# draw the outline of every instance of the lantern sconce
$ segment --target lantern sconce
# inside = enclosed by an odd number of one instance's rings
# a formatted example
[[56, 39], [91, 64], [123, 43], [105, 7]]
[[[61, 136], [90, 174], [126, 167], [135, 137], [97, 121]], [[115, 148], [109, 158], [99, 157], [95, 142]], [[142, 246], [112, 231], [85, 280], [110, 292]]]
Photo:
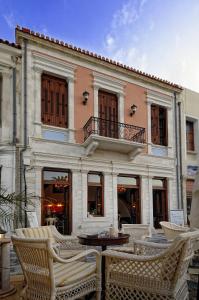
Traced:
[[82, 95], [83, 97], [83, 105], [86, 105], [89, 97], [89, 93], [90, 92], [84, 91]]
[[135, 113], [137, 110], [137, 106], [134, 104], [133, 104], [130, 109], [130, 116], [132, 117]]

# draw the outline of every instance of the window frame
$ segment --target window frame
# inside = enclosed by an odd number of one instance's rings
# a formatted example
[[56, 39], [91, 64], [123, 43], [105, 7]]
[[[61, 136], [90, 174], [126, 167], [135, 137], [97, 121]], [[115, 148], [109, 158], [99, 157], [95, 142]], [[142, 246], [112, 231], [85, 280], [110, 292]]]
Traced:
[[[90, 171], [89, 171], [87, 175], [87, 212], [88, 216], [90, 214], [94, 217], [104, 217], [104, 176], [102, 172]], [[101, 187], [101, 214], [91, 214], [89, 210], [89, 204], [88, 206], [89, 200], [89, 187]], [[100, 183], [92, 183], [88, 181], [89, 175], [91, 175], [91, 174], [95, 175], [99, 175], [100, 177]], [[96, 201], [95, 202], [96, 204]]]

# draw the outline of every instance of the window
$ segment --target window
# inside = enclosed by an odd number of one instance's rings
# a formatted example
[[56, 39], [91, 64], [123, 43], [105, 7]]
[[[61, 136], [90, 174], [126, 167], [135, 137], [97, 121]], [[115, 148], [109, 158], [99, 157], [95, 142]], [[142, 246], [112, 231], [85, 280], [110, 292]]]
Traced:
[[103, 192], [103, 176], [101, 173], [89, 172], [88, 175], [88, 214], [90, 214], [94, 216], [103, 216], [104, 214]]
[[186, 141], [187, 151], [194, 151], [194, 123], [190, 121], [186, 121]]
[[42, 95], [41, 96], [42, 101], [41, 114], [41, 119], [44, 124], [61, 127], [66, 128], [68, 127], [68, 91], [67, 82], [63, 79], [62, 79], [45, 74], [42, 75], [41, 91]]
[[166, 108], [156, 105], [151, 105], [151, 139], [153, 144], [167, 146], [167, 112]]

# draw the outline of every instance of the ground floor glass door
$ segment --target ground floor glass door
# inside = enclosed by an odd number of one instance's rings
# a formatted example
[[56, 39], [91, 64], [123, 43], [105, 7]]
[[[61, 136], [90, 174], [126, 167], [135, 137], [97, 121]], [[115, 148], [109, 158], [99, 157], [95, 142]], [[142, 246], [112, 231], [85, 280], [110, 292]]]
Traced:
[[43, 180], [42, 215], [42, 225], [55, 225], [60, 233], [65, 234], [70, 234], [71, 232], [71, 190], [71, 175], [69, 171], [56, 170], [50, 169], [52, 170], [43, 170]]
[[123, 223], [124, 224], [139, 224], [140, 222], [140, 192], [139, 177], [133, 177], [125, 175], [119, 175], [118, 178], [118, 184], [117, 188], [118, 196], [118, 219], [119, 227], [121, 227]]
[[168, 221], [168, 213], [167, 194], [167, 190], [166, 181], [165, 179], [155, 178], [153, 180], [153, 213], [154, 227], [157, 228], [161, 228], [160, 224], [158, 224], [162, 221]]

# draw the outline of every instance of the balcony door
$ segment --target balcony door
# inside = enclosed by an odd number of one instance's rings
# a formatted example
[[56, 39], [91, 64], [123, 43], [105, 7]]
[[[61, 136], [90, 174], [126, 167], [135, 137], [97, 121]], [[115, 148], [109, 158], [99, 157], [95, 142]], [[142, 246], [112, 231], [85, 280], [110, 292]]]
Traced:
[[99, 90], [99, 95], [99, 135], [114, 138], [118, 138], [118, 100], [116, 95], [114, 94]]

